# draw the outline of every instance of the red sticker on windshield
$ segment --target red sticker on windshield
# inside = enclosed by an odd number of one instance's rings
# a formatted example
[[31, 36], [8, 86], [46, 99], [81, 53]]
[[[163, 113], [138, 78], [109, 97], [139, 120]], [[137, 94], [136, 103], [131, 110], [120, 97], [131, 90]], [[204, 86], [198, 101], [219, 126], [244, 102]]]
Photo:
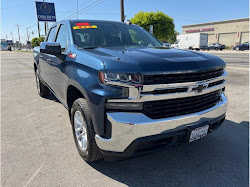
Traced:
[[76, 23], [76, 26], [73, 26], [73, 29], [94, 29], [99, 28], [95, 25], [90, 25], [90, 24], [86, 22], [84, 23]]
[[82, 22], [84, 23], [76, 23], [76, 26], [84, 26], [91, 25], [87, 22]]

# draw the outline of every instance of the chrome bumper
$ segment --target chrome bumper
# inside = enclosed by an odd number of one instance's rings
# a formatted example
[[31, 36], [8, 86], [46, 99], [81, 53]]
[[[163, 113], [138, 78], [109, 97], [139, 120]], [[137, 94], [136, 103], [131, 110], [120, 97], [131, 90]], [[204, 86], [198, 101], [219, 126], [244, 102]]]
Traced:
[[226, 96], [222, 92], [221, 99], [218, 104], [213, 107], [203, 111], [187, 115], [180, 116], [161, 119], [152, 119], [148, 117], [142, 113], [135, 113], [117, 112], [107, 113], [107, 119], [111, 122], [112, 126], [112, 138], [108, 139], [103, 138], [98, 135], [95, 136], [96, 142], [99, 148], [106, 151], [122, 152], [135, 140], [141, 137], [149, 136], [164, 133], [182, 130], [189, 126], [195, 125], [206, 121], [210, 121], [226, 113], [227, 105], [227, 100]]

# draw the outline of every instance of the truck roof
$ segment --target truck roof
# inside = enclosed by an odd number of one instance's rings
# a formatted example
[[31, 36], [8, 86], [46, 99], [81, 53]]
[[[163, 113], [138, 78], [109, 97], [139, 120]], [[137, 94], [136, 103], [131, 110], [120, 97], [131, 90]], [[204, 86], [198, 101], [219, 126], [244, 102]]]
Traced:
[[121, 23], [119, 24], [125, 24], [125, 22], [114, 21], [104, 20], [81, 20], [77, 19], [79, 20], [67, 20], [73, 23], [78, 22], [95, 22], [110, 23], [119, 23], [117, 24]]
[[57, 22], [53, 24], [50, 28], [54, 27], [56, 25], [67, 22], [69, 23], [84, 22], [92, 22], [99, 23], [97, 22], [102, 23], [110, 23], [123, 24], [127, 24], [124, 22], [115, 21], [101, 20], [93, 20], [85, 19], [87, 20], [81, 19], [76, 20], [72, 19], [74, 20], [62, 20]]

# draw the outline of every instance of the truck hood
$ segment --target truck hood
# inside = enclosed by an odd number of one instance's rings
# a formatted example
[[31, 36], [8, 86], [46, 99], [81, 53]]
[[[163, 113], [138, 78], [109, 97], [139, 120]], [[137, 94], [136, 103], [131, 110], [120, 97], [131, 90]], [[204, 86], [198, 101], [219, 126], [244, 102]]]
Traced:
[[94, 49], [89, 49], [85, 50], [89, 55], [94, 56], [98, 58], [103, 61], [105, 66], [105, 70], [108, 72], [136, 73], [141, 74], [148, 74], [172, 72], [188, 72], [201, 71], [213, 69], [220, 67], [224, 67], [225, 63], [223, 60], [216, 56], [199, 52], [195, 52], [177, 49], [161, 48], [98, 48]]

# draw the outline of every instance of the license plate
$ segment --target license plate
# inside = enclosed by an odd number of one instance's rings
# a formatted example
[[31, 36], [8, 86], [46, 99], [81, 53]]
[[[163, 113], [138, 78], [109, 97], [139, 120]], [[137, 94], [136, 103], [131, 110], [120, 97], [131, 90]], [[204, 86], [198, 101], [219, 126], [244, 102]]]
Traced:
[[205, 126], [200, 127], [193, 130], [192, 130], [190, 135], [189, 142], [191, 142], [199, 139], [207, 135], [209, 127], [209, 125], [205, 125]]

